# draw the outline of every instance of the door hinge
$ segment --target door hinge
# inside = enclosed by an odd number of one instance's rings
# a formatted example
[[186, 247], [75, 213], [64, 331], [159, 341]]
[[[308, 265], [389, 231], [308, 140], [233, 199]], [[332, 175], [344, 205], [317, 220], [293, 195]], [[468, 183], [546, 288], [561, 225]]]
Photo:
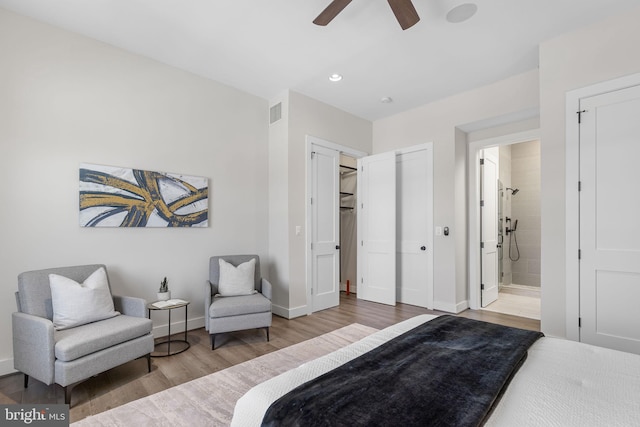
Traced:
[[581, 122], [582, 114], [587, 112], [587, 110], [581, 110], [577, 112], [578, 116], [578, 123], [580, 124]]
[[311, 196], [310, 201], [311, 206], [313, 203], [313, 199]]
[[485, 285], [483, 284], [481, 284], [481, 290], [484, 290], [485, 289]]
[[578, 327], [581, 328], [581, 317], [579, 317], [578, 320]]
[[361, 277], [361, 285], [363, 282], [363, 277]]
[[313, 286], [311, 289], [311, 295], [313, 295]]
[[580, 261], [581, 257], [581, 249], [579, 249], [578, 252], [578, 258]]
[[484, 249], [484, 242], [480, 242], [480, 248], [483, 249]]
[[361, 242], [361, 246], [363, 247], [364, 246], [363, 243], [363, 239]]
[[484, 207], [484, 200], [481, 200], [480, 203], [480, 207]]
[[484, 165], [484, 160], [482, 157], [480, 160], [480, 165]]
[[314, 151], [312, 151], [311, 154], [311, 159], [313, 159], [315, 154], [317, 153]]
[[310, 244], [311, 250], [313, 250], [313, 243]]
[[581, 190], [582, 185], [581, 187], [581, 181], [578, 181], [578, 189], [579, 193]]

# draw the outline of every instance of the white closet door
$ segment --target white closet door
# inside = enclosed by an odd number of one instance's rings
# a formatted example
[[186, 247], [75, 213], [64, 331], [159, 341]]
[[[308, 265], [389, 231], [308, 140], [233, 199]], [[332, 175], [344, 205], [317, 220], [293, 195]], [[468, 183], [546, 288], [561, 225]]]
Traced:
[[498, 299], [498, 285], [499, 281], [498, 274], [498, 252], [497, 248], [498, 238], [498, 155], [495, 155], [492, 149], [483, 150], [483, 162], [481, 168], [481, 243], [481, 284], [481, 306], [486, 307]]
[[358, 298], [390, 305], [396, 305], [396, 156], [394, 152], [391, 152], [365, 157], [358, 160], [358, 201], [359, 205], [358, 232], [360, 244], [359, 258], [359, 272], [361, 280], [358, 284]]
[[426, 146], [401, 152], [397, 156], [397, 258], [397, 301], [426, 308], [433, 309], [433, 153], [432, 144]]
[[629, 88], [582, 99], [580, 105], [582, 122], [580, 126], [580, 178], [581, 182], [580, 203], [580, 315], [581, 319], [580, 340], [588, 343], [640, 354], [640, 311], [637, 306], [640, 299], [640, 169], [638, 165], [640, 154], [640, 86]]
[[339, 270], [340, 266], [339, 247], [340, 242], [339, 229], [339, 151], [319, 146], [313, 144], [312, 165], [312, 213], [313, 217], [312, 244], [312, 308], [314, 312], [339, 305]]

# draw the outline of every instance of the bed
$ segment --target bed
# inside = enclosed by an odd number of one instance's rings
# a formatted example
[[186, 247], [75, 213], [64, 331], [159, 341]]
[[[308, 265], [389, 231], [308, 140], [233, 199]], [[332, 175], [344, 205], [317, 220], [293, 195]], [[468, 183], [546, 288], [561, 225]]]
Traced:
[[[524, 361], [516, 367], [514, 376], [508, 380], [506, 390], [498, 396], [483, 423], [487, 426], [627, 426], [640, 425], [640, 356], [561, 339], [546, 337], [540, 337], [529, 347]], [[300, 366], [254, 387], [237, 401], [231, 426], [260, 426], [271, 407], [297, 387], [307, 385], [317, 378], [327, 375], [390, 342], [439, 316], [421, 315], [407, 320], [370, 335], [362, 340]], [[421, 425], [430, 425], [429, 420], [422, 420]], [[329, 425], [343, 424], [339, 419]], [[390, 400], [389, 407], [394, 407]]]

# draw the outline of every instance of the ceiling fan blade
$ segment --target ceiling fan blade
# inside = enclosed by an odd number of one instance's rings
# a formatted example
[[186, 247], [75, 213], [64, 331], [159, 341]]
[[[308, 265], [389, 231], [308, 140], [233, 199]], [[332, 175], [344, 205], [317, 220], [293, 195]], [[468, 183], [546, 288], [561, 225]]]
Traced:
[[395, 15], [398, 22], [404, 31], [417, 23], [420, 19], [415, 8], [410, 0], [388, 0], [388, 2]]
[[316, 18], [313, 22], [315, 25], [325, 26], [335, 18], [352, 0], [333, 0]]

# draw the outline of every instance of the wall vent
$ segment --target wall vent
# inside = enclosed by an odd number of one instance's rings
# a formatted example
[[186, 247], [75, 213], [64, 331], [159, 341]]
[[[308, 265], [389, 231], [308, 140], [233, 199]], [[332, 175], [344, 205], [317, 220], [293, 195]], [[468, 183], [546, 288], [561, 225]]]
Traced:
[[271, 107], [270, 110], [270, 124], [272, 124], [281, 119], [282, 115], [281, 108], [282, 108], [281, 103], [277, 103], [277, 104]]

